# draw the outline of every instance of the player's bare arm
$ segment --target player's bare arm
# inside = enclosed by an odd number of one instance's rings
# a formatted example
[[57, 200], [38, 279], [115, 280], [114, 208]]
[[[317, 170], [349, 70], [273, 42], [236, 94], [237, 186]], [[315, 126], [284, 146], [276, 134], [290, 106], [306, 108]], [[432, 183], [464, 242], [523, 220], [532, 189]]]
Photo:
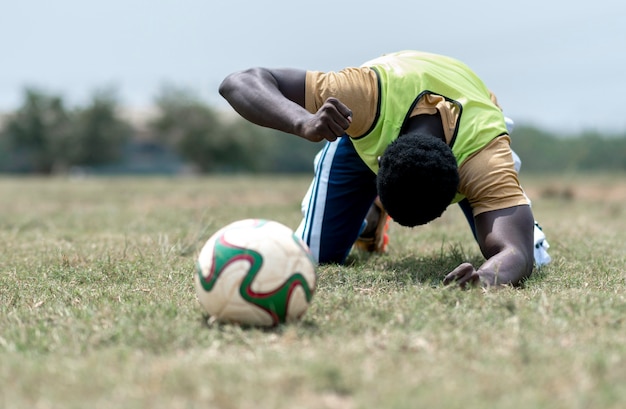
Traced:
[[445, 277], [444, 284], [455, 283], [460, 286], [480, 284], [484, 286], [510, 285], [519, 285], [523, 279], [530, 276], [533, 266], [533, 217], [530, 206], [522, 205], [504, 209], [491, 211], [480, 214], [475, 217], [478, 240], [481, 250], [487, 260], [477, 271], [470, 263], [463, 263]]
[[225, 78], [219, 88], [220, 93], [242, 117], [256, 124], [296, 135], [314, 142], [325, 140], [333, 141], [343, 134], [350, 124], [352, 114], [349, 108], [336, 98], [328, 98], [316, 113], [312, 114], [304, 108], [304, 95], [306, 71], [295, 69], [279, 69], [254, 68], [234, 73]]

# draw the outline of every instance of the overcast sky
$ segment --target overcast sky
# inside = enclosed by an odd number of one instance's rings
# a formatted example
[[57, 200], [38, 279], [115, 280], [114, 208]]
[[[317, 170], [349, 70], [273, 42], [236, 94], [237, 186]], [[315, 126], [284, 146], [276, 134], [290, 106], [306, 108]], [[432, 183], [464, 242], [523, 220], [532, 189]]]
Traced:
[[620, 0], [573, 1], [569, 0], [449, 0], [444, 2], [411, 0], [362, 1], [320, 0], [305, 2], [294, 0], [257, 1], [253, 0], [54, 0], [0, 0], [0, 111], [10, 111], [21, 105], [24, 88], [28, 86], [63, 96], [70, 106], [85, 103], [99, 88], [112, 87], [117, 89], [122, 105], [138, 108], [148, 107], [163, 84], [169, 83], [194, 89], [204, 100], [217, 107], [229, 109], [217, 93], [218, 84], [230, 72], [252, 66], [289, 67], [327, 71], [360, 64], [383, 53], [404, 49], [415, 49], [449, 55], [461, 59], [473, 68], [496, 94], [507, 115], [517, 121], [550, 129], [576, 132], [583, 130], [626, 132], [626, 116], [623, 102], [626, 92], [626, 3]]

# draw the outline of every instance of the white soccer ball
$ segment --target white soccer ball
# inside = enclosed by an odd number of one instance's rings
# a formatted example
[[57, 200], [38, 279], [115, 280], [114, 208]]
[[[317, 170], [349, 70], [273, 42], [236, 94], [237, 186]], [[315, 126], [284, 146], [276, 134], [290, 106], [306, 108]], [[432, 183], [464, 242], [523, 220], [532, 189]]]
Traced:
[[247, 219], [234, 222], [222, 228], [208, 239], [198, 256], [195, 283], [198, 301], [213, 321], [258, 326], [273, 326], [283, 323], [295, 322], [301, 318], [308, 308], [316, 287], [317, 275], [314, 261], [306, 244], [288, 227], [278, 222], [264, 219]]

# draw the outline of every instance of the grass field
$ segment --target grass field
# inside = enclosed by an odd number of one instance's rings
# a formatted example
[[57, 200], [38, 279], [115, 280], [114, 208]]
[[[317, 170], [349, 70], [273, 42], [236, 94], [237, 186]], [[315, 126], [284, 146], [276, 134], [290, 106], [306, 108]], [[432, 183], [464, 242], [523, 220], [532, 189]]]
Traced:
[[349, 265], [321, 267], [314, 301], [302, 322], [269, 330], [206, 325], [193, 286], [195, 256], [206, 239], [221, 226], [238, 219], [256, 217], [275, 219], [295, 228], [299, 220], [299, 203], [310, 178], [97, 178], [75, 179], [0, 178], [0, 408], [349, 408], [626, 408], [626, 175], [565, 175], [522, 178], [551, 246], [552, 264], [536, 272], [523, 288], [492, 291], [455, 289], [441, 286], [443, 275], [464, 260], [481, 261], [481, 256], [459, 209], [452, 208], [431, 225], [411, 230], [392, 224], [390, 254], [376, 257], [354, 254]]

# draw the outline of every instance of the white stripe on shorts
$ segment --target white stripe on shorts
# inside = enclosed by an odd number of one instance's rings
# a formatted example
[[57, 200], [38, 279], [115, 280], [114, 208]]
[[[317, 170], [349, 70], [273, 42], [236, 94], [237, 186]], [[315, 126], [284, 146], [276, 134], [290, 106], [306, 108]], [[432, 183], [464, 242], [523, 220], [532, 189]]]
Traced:
[[307, 192], [302, 201], [301, 206], [303, 214], [303, 219], [295, 232], [308, 244], [310, 249], [315, 260], [319, 262], [321, 232], [325, 208], [328, 183], [334, 157], [338, 145], [339, 139], [335, 141], [328, 143], [325, 146], [317, 155], [314, 162], [315, 166], [315, 173], [314, 178]]

